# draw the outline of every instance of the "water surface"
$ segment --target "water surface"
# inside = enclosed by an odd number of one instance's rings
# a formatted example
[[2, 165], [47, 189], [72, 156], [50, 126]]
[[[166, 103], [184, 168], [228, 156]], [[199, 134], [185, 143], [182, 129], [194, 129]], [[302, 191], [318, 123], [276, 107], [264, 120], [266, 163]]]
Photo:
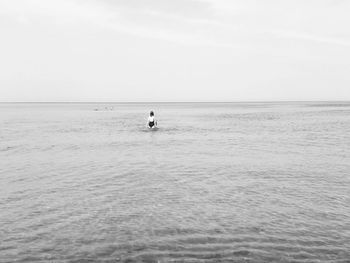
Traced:
[[[75, 104], [0, 104], [0, 262], [84, 262], [88, 261], [113, 262], [350, 262], [350, 103], [321, 102], [317, 103], [235, 103]], [[159, 125], [158, 131], [150, 131], [145, 127], [148, 111], [154, 109]]]

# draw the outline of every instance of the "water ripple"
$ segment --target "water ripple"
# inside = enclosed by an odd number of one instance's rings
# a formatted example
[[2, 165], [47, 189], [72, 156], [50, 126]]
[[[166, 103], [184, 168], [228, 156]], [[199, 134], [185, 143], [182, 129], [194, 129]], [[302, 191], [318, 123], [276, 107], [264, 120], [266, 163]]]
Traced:
[[13, 111], [0, 118], [2, 141], [0, 147], [0, 262], [222, 262], [349, 262], [350, 254], [349, 164], [350, 150], [350, 117], [346, 104], [284, 104], [229, 104], [174, 105], [159, 104], [159, 130], [151, 132], [144, 128], [143, 114], [148, 111], [149, 105], [114, 105], [111, 111], [92, 111], [97, 105], [42, 106]]

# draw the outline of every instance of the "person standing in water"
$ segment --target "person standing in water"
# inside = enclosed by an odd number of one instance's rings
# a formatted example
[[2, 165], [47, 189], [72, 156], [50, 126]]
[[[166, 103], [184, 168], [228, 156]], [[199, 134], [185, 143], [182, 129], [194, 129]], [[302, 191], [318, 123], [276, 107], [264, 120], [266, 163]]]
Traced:
[[157, 126], [157, 122], [154, 117], [154, 112], [152, 111], [150, 111], [150, 114], [148, 118], [148, 122], [147, 126], [150, 128], [155, 128]]

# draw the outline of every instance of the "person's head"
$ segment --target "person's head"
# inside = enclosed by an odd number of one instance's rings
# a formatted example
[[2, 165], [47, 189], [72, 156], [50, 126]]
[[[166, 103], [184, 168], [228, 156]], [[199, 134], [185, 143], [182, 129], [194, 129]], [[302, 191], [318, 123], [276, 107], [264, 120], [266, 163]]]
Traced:
[[151, 117], [154, 116], [154, 112], [152, 111], [150, 111], [150, 115]]

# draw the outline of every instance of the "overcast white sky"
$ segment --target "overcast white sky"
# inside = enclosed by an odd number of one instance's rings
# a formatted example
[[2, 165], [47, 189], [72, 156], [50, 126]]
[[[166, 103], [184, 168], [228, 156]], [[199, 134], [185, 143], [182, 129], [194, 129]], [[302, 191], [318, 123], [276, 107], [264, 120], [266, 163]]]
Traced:
[[350, 100], [350, 1], [346, 0], [173, 0], [0, 0], [0, 101], [213, 101], [268, 100]]

